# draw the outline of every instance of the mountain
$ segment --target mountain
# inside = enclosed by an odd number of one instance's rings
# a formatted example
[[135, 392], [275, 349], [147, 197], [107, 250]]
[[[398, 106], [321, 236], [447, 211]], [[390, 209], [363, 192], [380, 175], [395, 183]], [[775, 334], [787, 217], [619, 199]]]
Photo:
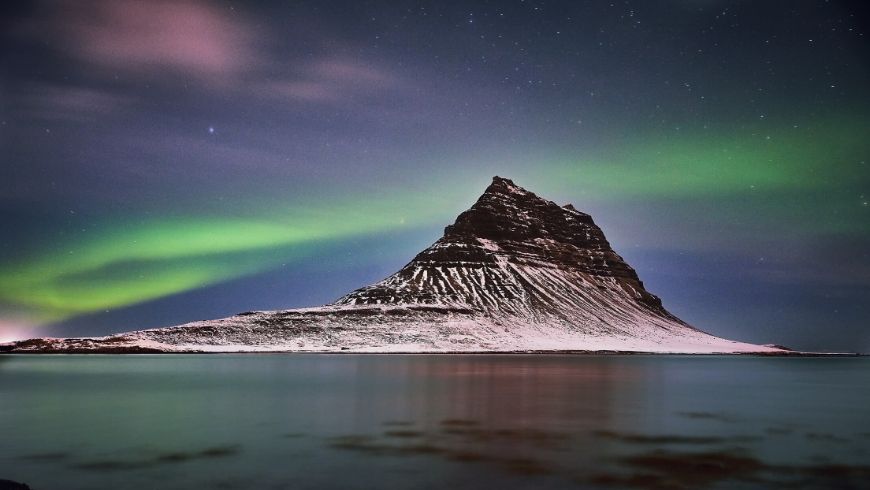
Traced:
[[496, 177], [476, 203], [445, 228], [444, 235], [396, 273], [379, 282], [353, 291], [326, 306], [278, 311], [240, 313], [233, 317], [96, 338], [68, 339], [35, 339], [17, 342], [5, 348], [14, 352], [137, 352], [340, 351], [363, 352], [606, 351], [688, 353], [786, 353], [782, 348], [729, 341], [700, 331], [668, 312], [658, 297], [648, 292], [635, 271], [614, 251], [590, 215], [578, 211], [571, 205], [560, 206], [520, 187], [508, 179]]

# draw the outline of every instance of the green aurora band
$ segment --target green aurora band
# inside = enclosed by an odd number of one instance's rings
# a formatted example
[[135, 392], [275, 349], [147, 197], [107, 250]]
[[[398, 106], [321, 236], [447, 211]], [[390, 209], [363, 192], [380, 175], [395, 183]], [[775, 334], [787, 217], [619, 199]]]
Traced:
[[[439, 192], [394, 191], [398, 186], [384, 185], [390, 192], [382, 196], [346, 195], [339, 199], [324, 197], [287, 203], [287, 199], [270, 201], [265, 196], [244, 205], [249, 206], [251, 215], [231, 217], [195, 216], [143, 220], [107, 220], [96, 235], [75, 237], [52, 248], [36, 250], [26, 259], [0, 265], [0, 304], [8, 305], [43, 324], [111, 308], [123, 307], [269, 270], [288, 262], [328, 252], [330, 246], [351, 238], [444, 223], [480, 191], [466, 174], [441, 175], [427, 186]], [[638, 138], [601, 157], [565, 152], [571, 156], [544, 159], [534, 168], [504, 169], [529, 179], [518, 183], [540, 191], [612, 202], [671, 200], [737, 200], [746, 204], [730, 208], [728, 212], [755, 212], [751, 219], [771, 221], [803, 219], [808, 234], [824, 231], [866, 234], [867, 206], [858, 202], [860, 190], [851, 178], [863, 162], [854, 159], [870, 150], [870, 125], [862, 119], [841, 118], [828, 124], [780, 125], [777, 129], [743, 128], [713, 137], [713, 131]], [[813, 195], [811, 206], [825, 210], [814, 217], [778, 206], [756, 212], [766, 201], [761, 193]], [[829, 196], [830, 189], [855, 189], [855, 195]]]

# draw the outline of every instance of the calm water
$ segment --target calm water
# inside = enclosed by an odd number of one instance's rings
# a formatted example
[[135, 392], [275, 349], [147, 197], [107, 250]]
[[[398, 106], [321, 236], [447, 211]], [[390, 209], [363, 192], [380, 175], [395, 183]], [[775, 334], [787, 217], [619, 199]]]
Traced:
[[81, 488], [529, 488], [870, 488], [870, 359], [670, 357], [347, 355], [195, 355], [183, 356], [0, 356], [0, 477], [27, 483], [34, 489]]

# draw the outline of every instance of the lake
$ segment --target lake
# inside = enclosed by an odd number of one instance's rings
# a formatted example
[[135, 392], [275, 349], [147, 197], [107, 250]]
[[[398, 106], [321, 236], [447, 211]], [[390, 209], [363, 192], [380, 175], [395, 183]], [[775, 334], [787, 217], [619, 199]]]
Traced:
[[508, 355], [250, 355], [9, 355], [0, 357], [0, 478], [26, 483], [34, 489], [153, 488], [286, 489], [499, 488], [511, 489], [592, 488], [870, 488], [870, 358], [798, 358], [655, 356]]

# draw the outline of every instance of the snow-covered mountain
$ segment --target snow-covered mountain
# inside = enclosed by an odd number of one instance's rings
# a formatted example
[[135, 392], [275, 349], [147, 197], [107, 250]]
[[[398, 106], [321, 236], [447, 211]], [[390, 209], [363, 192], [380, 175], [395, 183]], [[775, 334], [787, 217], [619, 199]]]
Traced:
[[16, 352], [78, 351], [91, 352], [205, 351], [212, 352], [266, 351], [442, 352], [522, 351], [607, 351], [697, 353], [786, 353], [783, 349], [725, 340], [697, 330], [666, 311], [658, 297], [646, 291], [635, 271], [613, 249], [589, 215], [544, 199], [504, 178], [496, 177], [476, 203], [446, 228], [443, 236], [396, 273], [379, 282], [353, 291], [326, 306], [290, 310], [244, 313], [224, 319], [196, 322], [174, 327], [138, 331], [106, 337], [77, 339], [36, 339], [17, 342], [6, 348]]

